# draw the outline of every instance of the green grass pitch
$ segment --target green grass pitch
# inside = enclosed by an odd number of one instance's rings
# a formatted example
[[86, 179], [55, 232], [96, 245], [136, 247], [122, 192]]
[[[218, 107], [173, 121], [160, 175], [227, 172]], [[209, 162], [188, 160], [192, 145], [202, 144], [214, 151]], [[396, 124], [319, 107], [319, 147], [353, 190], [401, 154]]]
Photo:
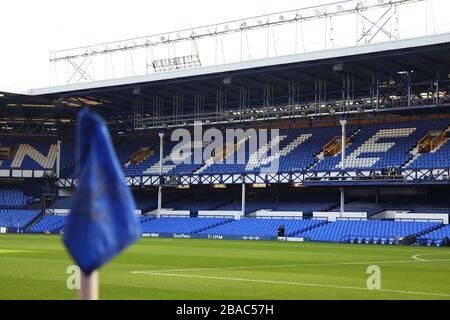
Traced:
[[[105, 299], [327, 299], [450, 299], [450, 250], [442, 248], [334, 244], [328, 243], [294, 243], [261, 241], [196, 240], [191, 239], [142, 239], [100, 270], [100, 298]], [[62, 244], [60, 236], [48, 235], [0, 235], [0, 299], [76, 299], [77, 292], [66, 288], [67, 268], [72, 262]], [[371, 265], [379, 265], [381, 273], [381, 290], [369, 290], [366, 285], [369, 275], [366, 268]]]

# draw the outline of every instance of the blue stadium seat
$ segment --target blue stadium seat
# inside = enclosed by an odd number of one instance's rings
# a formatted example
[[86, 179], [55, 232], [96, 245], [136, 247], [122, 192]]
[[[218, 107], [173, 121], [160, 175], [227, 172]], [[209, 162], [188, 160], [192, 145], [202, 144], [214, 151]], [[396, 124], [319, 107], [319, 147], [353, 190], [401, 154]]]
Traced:
[[31, 226], [31, 228], [29, 228], [28, 232], [33, 233], [60, 233], [63, 228], [65, 224], [66, 219], [67, 215], [54, 215], [46, 214], [36, 223]]
[[300, 236], [316, 241], [333, 242], [345, 242], [350, 236], [350, 242], [353, 241], [359, 243], [373, 243], [375, 238], [380, 240], [380, 244], [395, 244], [396, 237], [404, 237], [410, 235], [417, 235], [432, 230], [441, 225], [440, 223], [428, 222], [413, 222], [391, 221], [369, 220], [340, 220], [335, 222], [329, 223], [314, 229], [301, 233]]
[[285, 225], [285, 234], [288, 236], [293, 236], [310, 229], [321, 225], [325, 223], [324, 221], [308, 219], [280, 219], [272, 218], [274, 219], [252, 218], [245, 218], [238, 220], [234, 220], [228, 223], [217, 226], [199, 233], [220, 235], [241, 236], [264, 236], [273, 237], [277, 236], [277, 230], [280, 225]]
[[0, 210], [0, 227], [4, 227], [15, 228], [17, 227], [22, 228], [26, 226], [30, 223], [40, 215], [40, 210], [29, 210], [11, 209], [9, 210]]

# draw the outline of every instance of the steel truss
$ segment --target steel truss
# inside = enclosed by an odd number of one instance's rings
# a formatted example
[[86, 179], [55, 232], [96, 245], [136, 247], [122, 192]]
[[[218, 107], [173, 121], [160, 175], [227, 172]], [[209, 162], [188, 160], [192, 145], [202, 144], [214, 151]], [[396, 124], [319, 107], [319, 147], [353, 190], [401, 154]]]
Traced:
[[[126, 177], [126, 182], [129, 186], [142, 187], [160, 186], [162, 181], [176, 180], [171, 185], [200, 185], [223, 184], [242, 184], [243, 180], [248, 184], [273, 184], [284, 183], [291, 184], [295, 183], [300, 185], [309, 186], [353, 186], [374, 185], [435, 184], [450, 184], [450, 168], [443, 169], [425, 169], [401, 170], [395, 175], [382, 175], [381, 171], [367, 170], [359, 170], [316, 172], [295, 172], [283, 173], [249, 174], [196, 175], [164, 176], [148, 176]], [[58, 180], [58, 187], [76, 187], [76, 179], [62, 178]]]
[[[372, 73], [372, 84], [365, 88], [355, 88], [355, 75], [348, 72], [343, 73], [341, 91], [327, 91], [327, 79], [321, 76], [315, 78], [315, 88], [307, 93], [303, 91], [301, 96], [298, 89], [299, 83], [295, 80], [286, 81], [286, 88], [289, 93], [288, 97], [281, 97], [288, 103], [277, 103], [281, 98], [273, 96], [273, 83], [265, 83], [259, 106], [252, 105], [248, 87], [244, 85], [239, 88], [239, 100], [234, 103], [237, 107], [226, 109], [227, 91], [221, 85], [216, 91], [217, 98], [214, 111], [204, 112], [207, 107], [204, 100], [198, 99], [199, 93], [195, 93], [195, 106], [185, 106], [182, 95], [177, 94], [173, 96], [172, 114], [163, 116], [163, 100], [158, 96], [154, 97], [152, 106], [145, 111], [142, 107], [137, 113], [135, 108], [134, 130], [189, 126], [200, 123], [209, 124], [224, 124], [244, 122], [299, 118], [358, 114], [367, 112], [413, 110], [415, 108], [445, 107], [450, 105], [450, 80], [441, 80], [436, 74], [436, 80], [432, 80], [415, 83], [411, 81], [411, 70], [403, 70], [395, 74], [398, 78], [393, 82], [393, 76], [388, 77], [380, 73]], [[305, 95], [314, 97], [305, 103]], [[184, 109], [192, 109], [196, 112], [186, 113]], [[213, 106], [209, 105], [209, 110], [214, 110]], [[334, 100], [329, 96], [340, 97]]]
[[[409, 4], [431, 0], [345, 0], [326, 4], [232, 21], [194, 28], [89, 46], [51, 52], [49, 59], [51, 65], [50, 84], [75, 83], [173, 70], [180, 67], [184, 68], [215, 65], [261, 58], [259, 52], [265, 52], [265, 57], [270, 57], [317, 50], [317, 46], [307, 42], [303, 33], [304, 25], [313, 21], [320, 21], [320, 30], [315, 28], [319, 34], [324, 33], [323, 37], [318, 36], [315, 40], [322, 40], [321, 49], [325, 49], [370, 43], [376, 40], [394, 40], [400, 37], [398, 30], [399, 18], [399, 7]], [[347, 21], [356, 17], [355, 39], [348, 42], [348, 28], [343, 28], [345, 32], [334, 26], [342, 22], [339, 17], [345, 17]], [[286, 52], [282, 44], [278, 44], [277, 32], [289, 37], [292, 47]], [[235, 51], [240, 52], [234, 57], [229, 53]], [[427, 35], [428, 26], [420, 35]], [[427, 10], [419, 10], [422, 15]], [[263, 46], [258, 48], [256, 44]], [[286, 26], [291, 28], [287, 31]]]

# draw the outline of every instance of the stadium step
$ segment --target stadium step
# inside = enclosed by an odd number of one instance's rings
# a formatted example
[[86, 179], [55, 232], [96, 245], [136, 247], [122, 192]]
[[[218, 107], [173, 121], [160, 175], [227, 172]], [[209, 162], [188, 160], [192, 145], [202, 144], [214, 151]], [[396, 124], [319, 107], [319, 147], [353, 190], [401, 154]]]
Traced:
[[30, 222], [30, 223], [24, 226], [24, 231], [27, 232], [35, 225], [41, 221], [45, 216], [45, 213], [43, 212], [41, 212], [36, 218], [31, 221]]
[[[438, 230], [447, 228], [448, 226], [449, 225], [440, 224], [440, 225], [433, 227], [428, 230], [421, 233], [417, 235], [417, 238], [425, 236], [434, 232]], [[417, 240], [413, 243], [416, 245], [419, 245], [423, 243], [424, 242], [420, 239], [415, 239]]]
[[[326, 152], [325, 148], [330, 142], [316, 155], [316, 159], [308, 168], [307, 166], [307, 171], [311, 170], [323, 160], [327, 158]], [[348, 141], [345, 148], [349, 148], [353, 143], [353, 139], [361, 130], [361, 128], [358, 128], [352, 132], [347, 138]], [[340, 147], [338, 152], [332, 155], [332, 157], [334, 157], [338, 156], [341, 152]]]
[[202, 232], [216, 227], [219, 226], [235, 221], [234, 219], [229, 219], [229, 221], [224, 221], [214, 224], [207, 226], [207, 227], [196, 230], [195, 230], [192, 232], [193, 234]]
[[225, 163], [225, 159], [228, 157], [232, 156], [238, 150], [249, 140], [249, 137], [244, 137], [234, 144], [233, 149], [229, 148], [226, 145], [225, 153], [223, 149], [222, 152], [218, 155], [213, 156], [205, 161], [205, 163], [203, 164], [192, 173], [196, 174], [200, 174], [215, 163], [216, 163], [216, 160], [221, 161], [222, 159], [223, 163]]
[[323, 226], [328, 223], [327, 221], [323, 221], [323, 223], [322, 223], [308, 227], [298, 230], [295, 231], [288, 234], [287, 236], [296, 236], [305, 232], [322, 227]]
[[424, 137], [420, 139], [416, 145], [410, 152], [410, 156], [409, 160], [404, 163], [400, 168], [407, 168], [419, 158], [423, 154], [425, 150], [428, 151], [424, 153], [435, 153], [450, 140], [447, 136], [450, 131], [450, 126], [442, 131], [439, 137], [430, 138], [430, 131]]

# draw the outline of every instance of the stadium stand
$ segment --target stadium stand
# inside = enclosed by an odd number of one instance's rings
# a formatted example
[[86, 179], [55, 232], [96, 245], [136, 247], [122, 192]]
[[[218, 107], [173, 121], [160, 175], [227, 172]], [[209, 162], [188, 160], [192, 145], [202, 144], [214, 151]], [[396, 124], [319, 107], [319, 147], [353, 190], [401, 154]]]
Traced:
[[164, 205], [164, 208], [169, 208], [177, 210], [189, 210], [192, 212], [197, 212], [201, 210], [215, 210], [223, 206], [223, 205], [229, 201], [225, 199], [221, 200], [220, 199], [216, 200], [205, 200], [201, 201], [191, 200], [180, 200], [171, 202]]
[[[136, 194], [135, 193], [134, 197], [137, 209], [142, 210], [146, 212], [155, 209], [157, 206], [157, 199], [155, 194], [146, 195]], [[58, 197], [55, 201], [50, 207], [50, 209], [70, 209], [72, 205], [73, 197]]]
[[0, 162], [0, 169], [11, 169], [34, 170], [42, 170], [54, 168], [56, 164], [57, 152], [57, 146], [55, 141], [45, 140], [29, 140], [21, 139], [14, 142], [1, 142], [2, 147], [8, 146], [11, 150], [11, 154], [9, 158]]
[[27, 232], [32, 233], [60, 233], [63, 229], [65, 223], [66, 217], [66, 215], [53, 215], [47, 214], [42, 217], [27, 230]]
[[57, 199], [56, 199], [54, 203], [50, 208], [53, 209], [70, 209], [72, 204], [73, 198], [71, 197], [62, 197]]
[[[267, 209], [275, 209], [276, 205], [276, 202], [272, 200], [255, 199], [251, 199], [247, 201], [246, 202], [246, 213], [250, 213], [254, 212], [258, 210]], [[228, 211], [239, 211], [243, 208], [241, 202], [233, 202], [216, 208], [217, 211], [225, 212]]]
[[[340, 150], [330, 156], [324, 155], [324, 147], [337, 136], [339, 136], [341, 128], [337, 126], [326, 127], [295, 129], [280, 129], [280, 136], [268, 141], [267, 145], [256, 153], [249, 154], [250, 146], [249, 139], [241, 143], [230, 154], [219, 157], [224, 163], [216, 163], [209, 158], [202, 165], [179, 163], [188, 158], [193, 164], [193, 152], [195, 148], [204, 148], [207, 143], [193, 142], [188, 146], [190, 151], [182, 155], [175, 164], [171, 156], [172, 148], [178, 143], [170, 141], [165, 142], [163, 160], [163, 172], [167, 174], [221, 174], [270, 172], [271, 162], [278, 161], [277, 172], [299, 172], [307, 170], [315, 172], [340, 170]], [[436, 149], [428, 153], [420, 153], [415, 149], [420, 139], [433, 130], [439, 130], [443, 132], [448, 129], [450, 122], [446, 120], [434, 120], [430, 121], [422, 121], [400, 122], [383, 124], [351, 125], [347, 126], [347, 131], [351, 139], [346, 151], [346, 168], [361, 170], [365, 169], [378, 170], [391, 167], [415, 169], [446, 168], [450, 166], [450, 161], [446, 155], [450, 149], [448, 138]], [[116, 146], [116, 150], [126, 176], [159, 175], [159, 141], [152, 137], [125, 140]], [[61, 152], [62, 159], [61, 163], [62, 173], [67, 175], [74, 167], [73, 160], [73, 142], [64, 140]], [[20, 164], [28, 168], [43, 168], [30, 158], [26, 157]], [[33, 149], [48, 151], [49, 142], [32, 144]], [[237, 164], [237, 155], [241, 148], [245, 149], [245, 164]], [[41, 155], [40, 162], [48, 166], [49, 160], [45, 162]], [[271, 149], [278, 145], [278, 152]], [[14, 160], [15, 166], [19, 164], [19, 160]], [[48, 159], [53, 159], [49, 154]]]
[[[28, 233], [60, 233], [64, 231], [64, 226], [66, 221], [67, 215], [63, 215], [45, 214], [28, 227], [27, 230]], [[141, 224], [145, 223], [150, 220], [154, 219], [154, 216], [148, 215], [136, 215], [136, 217]]]
[[353, 220], [342, 220], [331, 223], [327, 223], [319, 228], [296, 234], [299, 236], [307, 238], [313, 241], [334, 242], [364, 243], [371, 244], [395, 244], [396, 237], [415, 236], [419, 236], [435, 229], [442, 225], [438, 223], [419, 222], [385, 221], [365, 220], [351, 221]]
[[[389, 208], [390, 208], [387, 204], [381, 203], [373, 203], [360, 201], [356, 201], [354, 202], [346, 203], [345, 206], [345, 211], [348, 212], [366, 212], [368, 217], [372, 216]], [[330, 210], [328, 211], [333, 212], [339, 212], [339, 208], [337, 207]]]
[[[248, 214], [260, 210], [284, 211], [287, 212], [306, 212], [310, 213], [316, 211], [326, 211], [336, 206], [338, 202], [337, 196], [329, 193], [324, 193], [320, 194], [311, 193], [305, 194], [290, 194], [277, 200], [269, 194], [264, 194], [252, 199], [248, 199], [246, 202], [246, 213]], [[218, 211], [241, 211], [241, 202], [231, 202], [215, 209]]]
[[197, 233], [213, 227], [219, 225], [226, 224], [232, 220], [228, 218], [193, 218], [185, 217], [187, 218], [177, 217], [164, 217], [157, 219], [150, 219], [143, 222], [141, 220], [141, 226], [142, 232], [149, 233], [182, 233], [184, 234]]
[[[376, 34], [365, 33], [358, 41], [363, 47], [307, 53], [308, 59], [268, 53], [264, 60], [242, 62], [249, 67], [241, 70], [238, 64], [228, 64], [206, 72], [195, 68], [145, 76], [118, 78], [113, 81], [87, 83], [72, 85], [70, 78], [64, 87], [43, 88], [25, 93], [0, 92], [3, 109], [0, 130], [0, 182], [6, 181], [0, 189], [0, 222], [13, 228], [19, 223], [30, 232], [62, 232], [65, 219], [63, 215], [72, 205], [73, 197], [59, 197], [74, 194], [76, 185], [75, 140], [76, 114], [85, 106], [99, 113], [108, 125], [117, 156], [134, 196], [137, 208], [145, 215], [136, 216], [145, 232], [230, 235], [235, 236], [275, 236], [278, 227], [285, 224], [287, 235], [303, 237], [316, 241], [371, 243], [394, 243], [397, 237], [417, 236], [421, 245], [440, 245], [443, 236], [447, 235], [450, 205], [447, 195], [450, 191], [450, 115], [446, 112], [450, 99], [449, 62], [450, 33], [398, 42], [392, 36], [387, 43], [373, 39]], [[221, 146], [205, 159], [194, 159], [195, 154], [203, 155], [210, 142], [195, 131], [201, 122], [203, 133], [212, 127], [222, 133], [229, 129], [238, 129], [248, 133], [268, 133], [267, 140], [247, 135], [236, 137], [231, 146]], [[191, 134], [177, 154], [173, 152], [179, 141], [172, 141], [173, 133], [180, 128]], [[157, 187], [162, 189], [162, 211], [157, 212]], [[160, 140], [158, 134], [163, 134], [164, 149], [160, 160]], [[21, 188], [5, 187], [20, 178]], [[42, 203], [33, 203], [32, 194], [42, 196]], [[165, 178], [162, 187], [159, 178], [161, 166]], [[345, 123], [346, 138], [340, 134]], [[62, 141], [58, 160], [58, 140]], [[241, 214], [245, 194], [245, 213]], [[287, 17], [278, 16], [280, 24]], [[341, 160], [344, 145], [346, 158]], [[50, 209], [38, 212], [35, 208]], [[188, 76], [179, 77], [178, 71]]]
[[[397, 197], [390, 197], [386, 196], [380, 203], [376, 203], [366, 200], [358, 200], [350, 201], [345, 204], [345, 210], [349, 212], [368, 212], [368, 216], [371, 216], [385, 210], [389, 210], [404, 211], [420, 213], [439, 213], [450, 214], [450, 201], [439, 194], [429, 194], [413, 197], [403, 195], [401, 203]], [[330, 211], [336, 212], [339, 208], [334, 208]]]
[[147, 212], [153, 210], [157, 208], [157, 198], [154, 196], [149, 196], [147, 197], [143, 196], [139, 196], [135, 195], [134, 197], [135, 199], [136, 207], [138, 210], [142, 210], [143, 212]]
[[418, 243], [423, 244], [429, 246], [443, 246], [445, 237], [449, 237], [450, 239], [450, 225], [448, 225], [420, 236], [417, 240]]
[[[448, 127], [448, 121], [444, 120], [435, 120], [433, 121], [415, 121], [404, 123], [393, 123], [381, 125], [367, 125], [360, 128], [360, 132], [354, 136], [351, 145], [349, 145], [346, 151], [346, 168], [351, 169], [366, 169], [379, 170], [390, 167], [399, 168], [405, 165], [414, 156], [411, 152], [417, 144], [420, 139], [431, 130], [436, 129], [443, 129]], [[341, 156], [335, 155], [336, 156], [323, 158], [312, 170], [315, 171], [327, 171], [340, 169], [341, 163]]]
[[[300, 171], [305, 170], [315, 161], [315, 155], [320, 152], [323, 145], [340, 132], [340, 127], [324, 127], [326, 128], [304, 129], [283, 129], [279, 131], [279, 136], [272, 139], [268, 141], [264, 149], [260, 152], [249, 154], [251, 141], [248, 140], [241, 144], [241, 148], [245, 149], [245, 164], [238, 164], [238, 151], [233, 153], [224, 159], [222, 164], [212, 164], [200, 172], [204, 174], [255, 173], [275, 171], [282, 172]], [[273, 161], [278, 161], [279, 166], [273, 170], [269, 167]], [[267, 146], [273, 146], [277, 145], [278, 152], [275, 152]]]
[[26, 210], [13, 209], [9, 210], [0, 210], [0, 227], [16, 228], [17, 227], [21, 228], [25, 227], [29, 224], [35, 219], [36, 219], [41, 212], [38, 210]]
[[34, 198], [31, 196], [26, 196], [23, 190], [17, 187], [0, 187], [0, 208], [6, 209], [13, 208], [20, 209], [25, 207], [33, 202]]
[[[350, 169], [367, 169], [378, 170], [389, 167], [415, 169], [448, 168], [450, 164], [447, 155], [450, 149], [449, 138], [445, 139], [437, 148], [427, 153], [418, 153], [413, 150], [421, 138], [432, 130], [446, 131], [450, 122], [446, 120], [432, 120], [355, 126], [347, 126], [347, 133], [353, 137], [347, 149], [346, 166]], [[278, 172], [323, 171], [340, 170], [340, 151], [332, 156], [324, 156], [323, 147], [340, 133], [340, 126], [306, 129], [281, 129], [279, 138], [269, 142], [273, 146], [279, 143], [277, 152], [272, 155], [272, 150], [267, 150], [267, 157], [261, 153], [251, 155], [245, 151], [245, 164], [228, 164], [232, 160], [237, 161], [237, 152], [232, 152], [228, 157], [224, 157], [222, 164], [205, 162], [201, 165], [195, 164], [175, 164], [171, 158], [171, 151], [177, 142], [165, 142], [163, 172], [170, 174], [194, 174], [258, 173], [270, 167], [272, 161], [279, 160]], [[44, 170], [54, 168], [56, 161], [57, 146], [55, 141], [22, 140], [14, 143], [1, 140], [0, 145], [10, 147], [12, 151], [10, 159], [0, 161], [0, 169]], [[141, 138], [123, 141], [115, 147], [126, 176], [155, 175], [159, 174], [159, 142], [154, 138]], [[74, 144], [72, 139], [64, 139], [61, 145], [61, 175], [65, 177], [74, 177]], [[204, 148], [205, 143], [193, 142], [191, 148]], [[247, 140], [239, 146], [248, 151], [250, 142]], [[188, 153], [182, 157], [192, 159], [192, 153]]]
[[450, 167], [450, 157], [448, 156], [450, 153], [450, 144], [448, 140], [442, 144], [438, 149], [434, 150], [429, 153], [423, 153], [419, 154], [417, 158], [406, 168], [410, 169], [427, 169], [446, 168]]
[[75, 144], [72, 138], [68, 139], [64, 139], [61, 144], [61, 155], [60, 172], [61, 176], [70, 178], [74, 178], [75, 176]]
[[324, 221], [308, 219], [280, 219], [246, 218], [238, 220], [233, 220], [229, 223], [223, 224], [207, 230], [198, 233], [219, 235], [240, 236], [262, 236], [273, 237], [277, 236], [277, 230], [281, 225], [285, 225], [285, 232], [286, 236], [289, 236], [297, 234], [319, 226], [325, 223]]

